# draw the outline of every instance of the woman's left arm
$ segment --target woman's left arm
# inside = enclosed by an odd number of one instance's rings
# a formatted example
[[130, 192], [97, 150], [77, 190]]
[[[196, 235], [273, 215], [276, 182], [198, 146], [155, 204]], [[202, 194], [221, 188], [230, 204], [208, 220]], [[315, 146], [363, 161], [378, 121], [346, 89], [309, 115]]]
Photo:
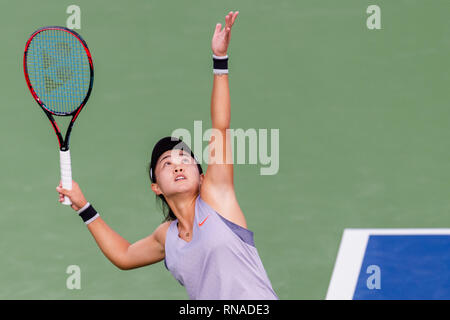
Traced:
[[[230, 128], [230, 100], [229, 79], [227, 73], [218, 74], [214, 73], [211, 101], [211, 109], [212, 131], [209, 146], [209, 152], [208, 167], [202, 184], [201, 193], [202, 198], [218, 212], [227, 219], [245, 228], [247, 227], [244, 215], [237, 202], [234, 190], [233, 173], [233, 161], [230, 138], [226, 130]], [[239, 12], [230, 12], [225, 18], [225, 26], [222, 30], [222, 25], [218, 22], [212, 41], [212, 50], [214, 55], [219, 59], [226, 56], [231, 35], [231, 29]]]

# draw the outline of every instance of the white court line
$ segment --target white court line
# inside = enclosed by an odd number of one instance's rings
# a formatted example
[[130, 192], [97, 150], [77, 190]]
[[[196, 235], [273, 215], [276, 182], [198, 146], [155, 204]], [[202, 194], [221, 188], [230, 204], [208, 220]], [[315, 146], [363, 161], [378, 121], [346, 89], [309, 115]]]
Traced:
[[354, 294], [369, 236], [372, 235], [438, 235], [436, 234], [446, 235], [450, 234], [450, 228], [422, 229], [408, 229], [345, 229], [342, 238], [326, 297], [327, 300], [351, 300]]

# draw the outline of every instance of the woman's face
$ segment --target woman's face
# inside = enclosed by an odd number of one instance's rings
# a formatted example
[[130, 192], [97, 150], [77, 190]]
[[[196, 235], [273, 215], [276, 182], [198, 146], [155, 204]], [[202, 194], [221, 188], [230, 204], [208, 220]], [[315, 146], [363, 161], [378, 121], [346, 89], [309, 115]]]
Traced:
[[164, 152], [159, 158], [155, 167], [156, 185], [152, 183], [152, 189], [157, 195], [162, 194], [169, 197], [175, 194], [189, 192], [195, 193], [199, 192], [199, 188], [200, 184], [203, 179], [203, 175], [200, 175], [197, 164], [190, 154], [182, 150], [174, 149]]

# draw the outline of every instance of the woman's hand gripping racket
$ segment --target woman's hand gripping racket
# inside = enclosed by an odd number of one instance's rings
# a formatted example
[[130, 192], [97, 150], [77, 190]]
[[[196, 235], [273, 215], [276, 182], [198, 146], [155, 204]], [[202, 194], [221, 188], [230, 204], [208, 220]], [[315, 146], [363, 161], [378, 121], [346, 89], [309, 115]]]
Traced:
[[[71, 161], [69, 147], [69, 141], [72, 128], [75, 121], [89, 98], [93, 84], [93, 67], [92, 58], [86, 43], [79, 34], [67, 28], [54, 26], [37, 29], [27, 41], [24, 53], [23, 64], [25, 77], [29, 90], [49, 119], [58, 139], [60, 150], [60, 158], [61, 178], [63, 189], [72, 190], [72, 180]], [[60, 116], [72, 116], [66, 132], [64, 140], [61, 132], [54, 119], [53, 115]], [[71, 205], [70, 199], [65, 197], [63, 204]]]

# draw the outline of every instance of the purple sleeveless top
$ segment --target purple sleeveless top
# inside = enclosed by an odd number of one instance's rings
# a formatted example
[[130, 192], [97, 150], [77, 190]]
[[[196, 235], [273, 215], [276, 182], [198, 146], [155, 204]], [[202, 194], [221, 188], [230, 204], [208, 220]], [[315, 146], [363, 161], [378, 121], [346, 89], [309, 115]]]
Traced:
[[171, 222], [166, 234], [164, 263], [166, 267], [172, 274], [186, 289], [190, 299], [213, 300], [225, 299], [230, 300], [257, 300], [278, 299], [272, 287], [254, 244], [253, 232], [229, 221], [220, 215], [198, 196], [196, 200], [192, 240], [187, 242], [178, 236], [177, 219]]

